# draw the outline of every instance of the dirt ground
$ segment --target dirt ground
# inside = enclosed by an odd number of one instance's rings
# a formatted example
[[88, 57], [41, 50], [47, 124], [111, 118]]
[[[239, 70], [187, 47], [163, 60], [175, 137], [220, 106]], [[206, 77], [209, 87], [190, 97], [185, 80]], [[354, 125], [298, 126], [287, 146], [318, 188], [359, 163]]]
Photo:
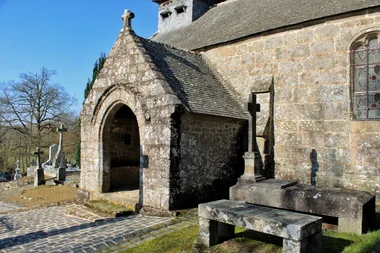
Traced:
[[40, 187], [31, 188], [22, 190], [20, 193], [8, 197], [5, 201], [26, 207], [33, 207], [46, 204], [50, 204], [64, 201], [68, 201], [75, 200], [78, 189], [73, 187], [65, 186], [38, 186]]
[[[0, 201], [16, 204], [23, 207], [33, 207], [41, 205], [57, 203], [58, 202], [75, 200], [78, 188], [74, 188], [70, 186], [43, 186], [35, 187], [32, 185], [28, 185], [26, 186], [7, 190], [0, 192]], [[71, 174], [66, 177], [73, 183], [79, 183], [79, 173]]]

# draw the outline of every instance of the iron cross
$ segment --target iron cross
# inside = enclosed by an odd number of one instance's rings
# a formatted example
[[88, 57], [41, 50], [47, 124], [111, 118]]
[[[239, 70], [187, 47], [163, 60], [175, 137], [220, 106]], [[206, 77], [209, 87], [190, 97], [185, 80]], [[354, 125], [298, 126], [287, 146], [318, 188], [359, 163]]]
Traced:
[[123, 12], [125, 13], [121, 16], [121, 18], [124, 22], [123, 27], [123, 29], [127, 28], [129, 30], [133, 29], [132, 28], [131, 26], [132, 20], [135, 16], [134, 13], [127, 9]]
[[41, 154], [44, 154], [44, 152], [39, 150], [41, 149], [38, 147], [36, 149], [36, 152], [34, 152], [34, 155], [38, 156], [37, 157], [37, 164], [38, 168], [41, 168], [40, 157]]
[[248, 148], [248, 152], [252, 152], [257, 150], [255, 150], [256, 144], [255, 146], [256, 138], [256, 126], [257, 116], [257, 112], [260, 112], [260, 104], [257, 104], [257, 98], [256, 94], [252, 93], [251, 93], [249, 98], [248, 109], [249, 112], [251, 117], [250, 116], [249, 123], [249, 130], [248, 137], [249, 141]]

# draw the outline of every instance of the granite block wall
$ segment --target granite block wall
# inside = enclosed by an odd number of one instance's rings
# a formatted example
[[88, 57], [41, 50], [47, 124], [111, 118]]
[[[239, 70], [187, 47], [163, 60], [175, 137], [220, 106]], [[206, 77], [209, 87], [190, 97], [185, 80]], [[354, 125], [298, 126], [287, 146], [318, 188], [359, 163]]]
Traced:
[[[351, 95], [350, 46], [355, 39], [368, 32], [380, 32], [380, 13], [379, 8], [342, 15], [332, 18], [315, 21], [305, 24], [273, 31], [204, 50], [204, 54], [223, 77], [228, 80], [240, 96], [242, 103], [247, 103], [249, 92], [272, 92], [274, 99], [273, 107], [275, 174], [277, 178], [298, 180], [303, 183], [310, 183], [311, 158], [310, 154], [314, 149], [317, 153], [317, 160], [320, 166], [317, 175], [317, 186], [341, 187], [366, 190], [380, 197], [380, 141], [380, 121], [359, 121], [353, 120], [351, 109]], [[268, 117], [269, 110], [265, 110], [258, 114], [260, 118]], [[264, 128], [265, 120], [259, 120], [259, 127]]]
[[179, 190], [177, 197], [177, 202], [181, 207], [194, 206], [194, 203], [199, 203], [224, 198], [228, 198], [229, 187], [235, 184], [239, 176], [243, 174], [244, 166], [244, 162], [242, 157], [244, 153], [244, 141], [246, 126], [246, 121], [206, 115], [188, 114], [183, 114], [181, 118], [180, 145]]

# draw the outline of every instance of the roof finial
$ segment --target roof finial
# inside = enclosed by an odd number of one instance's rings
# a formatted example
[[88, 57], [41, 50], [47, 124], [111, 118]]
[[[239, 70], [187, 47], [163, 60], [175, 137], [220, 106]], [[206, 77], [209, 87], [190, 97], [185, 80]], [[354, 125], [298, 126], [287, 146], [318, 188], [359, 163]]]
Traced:
[[127, 8], [124, 12], [124, 13], [121, 17], [122, 20], [124, 21], [123, 28], [124, 29], [132, 30], [131, 23], [133, 22], [131, 22], [132, 20], [135, 16], [135, 14], [129, 10]]

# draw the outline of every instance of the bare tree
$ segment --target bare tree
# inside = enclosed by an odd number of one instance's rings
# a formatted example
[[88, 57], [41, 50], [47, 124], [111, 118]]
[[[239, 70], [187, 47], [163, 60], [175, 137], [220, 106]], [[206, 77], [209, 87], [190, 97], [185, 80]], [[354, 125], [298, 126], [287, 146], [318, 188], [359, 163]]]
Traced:
[[33, 140], [36, 140], [36, 145], [41, 146], [42, 134], [54, 130], [57, 123], [62, 121], [66, 116], [71, 113], [70, 108], [75, 102], [75, 99], [69, 95], [61, 85], [52, 83], [52, 78], [57, 72], [43, 68], [39, 71], [34, 73], [24, 73], [20, 75], [21, 80], [18, 82], [11, 82], [1, 85], [0, 92], [0, 107], [3, 113], [0, 116], [6, 126], [20, 133], [25, 136], [29, 137], [29, 147], [33, 145]]
[[4, 140], [4, 138], [7, 132], [8, 128], [9, 127], [6, 127], [2, 119], [3, 111], [2, 113], [2, 109], [0, 106], [0, 146], [1, 146]]

